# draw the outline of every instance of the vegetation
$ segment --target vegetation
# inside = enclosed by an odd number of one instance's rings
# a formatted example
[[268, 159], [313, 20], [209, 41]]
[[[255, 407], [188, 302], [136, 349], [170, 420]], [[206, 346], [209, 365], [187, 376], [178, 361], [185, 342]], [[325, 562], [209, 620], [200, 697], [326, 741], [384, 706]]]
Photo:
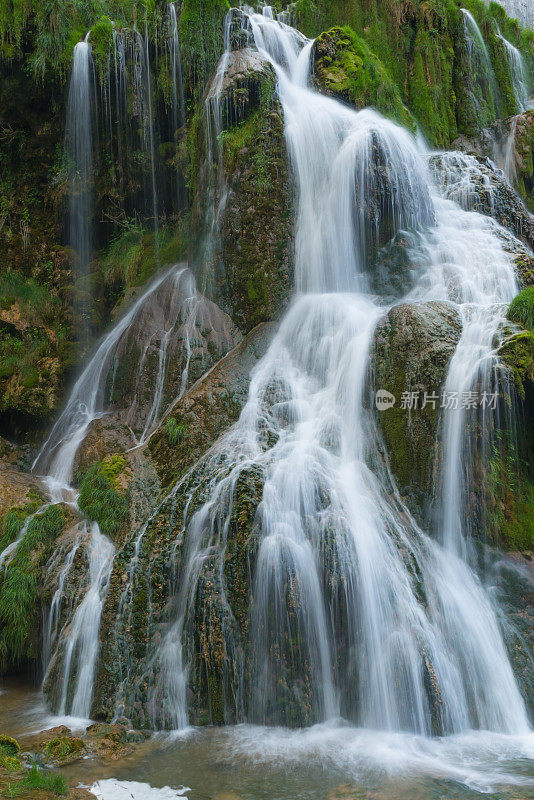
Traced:
[[54, 543], [61, 532], [66, 521], [66, 513], [61, 506], [50, 506], [32, 519], [24, 536], [19, 544], [0, 585], [0, 665], [16, 664], [25, 659], [36, 659], [39, 654], [38, 632], [40, 628], [41, 618], [39, 597], [41, 570], [50, 555]]
[[5, 796], [9, 798], [20, 797], [24, 796], [33, 790], [47, 791], [60, 796], [66, 795], [68, 790], [68, 786], [64, 777], [56, 773], [51, 773], [44, 770], [35, 765], [33, 765], [25, 776], [21, 779], [7, 785], [5, 789]]
[[43, 751], [46, 759], [60, 765], [69, 763], [80, 758], [85, 746], [83, 740], [80, 738], [69, 736], [59, 736], [54, 738], [44, 744]]
[[15, 739], [4, 734], [0, 734], [0, 757], [12, 757], [17, 755], [20, 751], [20, 747], [18, 743]]
[[509, 319], [529, 331], [534, 331], [534, 286], [529, 286], [516, 296], [510, 305], [507, 315]]
[[360, 108], [372, 106], [401, 124], [414, 129], [414, 122], [408, 111], [404, 108], [399, 91], [378, 57], [372, 53], [367, 43], [349, 27], [334, 28], [322, 34], [315, 42], [315, 76], [321, 90]]
[[102, 532], [111, 538], [117, 535], [126, 521], [128, 514], [128, 500], [124, 493], [116, 488], [114, 480], [124, 466], [122, 462], [119, 470], [119, 462], [95, 463], [85, 474], [77, 476], [80, 483], [80, 494], [78, 500], [78, 504], [83, 513], [91, 520], [98, 523]]
[[174, 417], [170, 417], [167, 421], [165, 427], [169, 444], [174, 447], [183, 439], [187, 432], [187, 427], [184, 423], [179, 421]]

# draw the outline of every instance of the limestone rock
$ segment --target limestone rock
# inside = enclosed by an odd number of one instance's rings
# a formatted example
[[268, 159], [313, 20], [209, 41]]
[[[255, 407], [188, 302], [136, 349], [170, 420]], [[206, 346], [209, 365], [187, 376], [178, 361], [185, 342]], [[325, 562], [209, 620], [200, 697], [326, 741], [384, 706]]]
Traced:
[[[393, 307], [377, 326], [371, 358], [373, 366], [375, 390], [384, 389], [396, 397], [395, 405], [379, 414], [379, 422], [383, 435], [392, 471], [397, 480], [400, 492], [409, 500], [413, 509], [420, 509], [432, 484], [433, 455], [439, 414], [439, 398], [436, 404], [428, 403], [425, 409], [421, 408], [425, 393], [439, 395], [445, 379], [448, 366], [461, 334], [461, 323], [457, 310], [450, 304], [443, 302], [430, 302], [417, 304], [403, 304]], [[403, 392], [418, 392], [418, 409], [401, 409]]]

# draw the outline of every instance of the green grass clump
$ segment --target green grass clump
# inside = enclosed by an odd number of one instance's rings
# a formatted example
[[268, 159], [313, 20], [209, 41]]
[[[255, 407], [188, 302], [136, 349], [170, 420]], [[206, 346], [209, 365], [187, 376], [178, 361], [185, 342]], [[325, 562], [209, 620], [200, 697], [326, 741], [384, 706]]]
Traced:
[[132, 221], [132, 223], [112, 239], [107, 250], [100, 254], [96, 262], [95, 282], [104, 300], [109, 304], [110, 298], [113, 305], [120, 302], [121, 298], [128, 289], [144, 285], [161, 265], [172, 264], [182, 260], [187, 250], [187, 227], [184, 221], [177, 225], [163, 226], [158, 233], [157, 249], [154, 232]]
[[167, 420], [165, 428], [169, 443], [172, 446], [176, 446], [183, 439], [187, 432], [187, 426], [183, 423], [178, 421], [173, 416]]
[[91, 520], [98, 523], [102, 532], [111, 538], [117, 535], [127, 519], [128, 513], [128, 502], [127, 497], [116, 489], [112, 480], [106, 476], [102, 463], [96, 463], [84, 474], [77, 477], [81, 480], [78, 504], [83, 513]]
[[50, 506], [32, 520], [25, 535], [21, 541], [0, 585], [0, 665], [16, 664], [25, 659], [34, 659], [39, 657], [37, 635], [40, 625], [40, 615], [39, 592], [42, 566], [50, 555], [55, 541], [60, 534], [66, 521], [66, 514], [60, 506]]
[[513, 300], [509, 307], [507, 315], [509, 320], [521, 326], [526, 330], [534, 331], [534, 286], [530, 286], [525, 289], [518, 295]]
[[25, 777], [13, 783], [8, 784], [5, 790], [6, 797], [17, 797], [22, 796], [32, 790], [36, 790], [49, 791], [59, 796], [66, 795], [68, 790], [67, 782], [63, 776], [56, 773], [47, 772], [34, 765]]
[[17, 539], [26, 518], [38, 509], [39, 504], [36, 500], [21, 507], [15, 507], [6, 512], [0, 519], [0, 553], [13, 542]]

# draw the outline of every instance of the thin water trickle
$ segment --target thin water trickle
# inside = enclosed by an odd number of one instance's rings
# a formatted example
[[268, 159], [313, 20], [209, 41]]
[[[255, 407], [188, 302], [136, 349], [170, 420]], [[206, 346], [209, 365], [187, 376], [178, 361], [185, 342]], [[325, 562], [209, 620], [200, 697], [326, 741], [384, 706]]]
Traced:
[[[74, 49], [67, 107], [66, 136], [66, 149], [69, 180], [69, 242], [75, 254], [75, 268], [78, 278], [88, 279], [92, 247], [91, 234], [93, 164], [93, 119], [95, 112], [94, 83], [92, 73], [91, 47], [86, 36], [86, 40], [77, 43]], [[83, 337], [87, 336], [87, 324], [85, 320], [88, 313], [87, 300], [78, 303]], [[81, 293], [88, 293], [88, 285], [81, 285]]]

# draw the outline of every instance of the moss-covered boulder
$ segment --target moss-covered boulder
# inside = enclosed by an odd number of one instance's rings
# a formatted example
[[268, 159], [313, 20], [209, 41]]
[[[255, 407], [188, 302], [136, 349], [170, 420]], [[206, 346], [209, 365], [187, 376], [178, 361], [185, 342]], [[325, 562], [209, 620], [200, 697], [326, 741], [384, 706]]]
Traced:
[[0, 734], [0, 757], [11, 756], [17, 756], [20, 751], [20, 746], [15, 739], [4, 734]]
[[71, 763], [78, 760], [83, 757], [85, 749], [84, 741], [80, 738], [71, 736], [58, 736], [47, 741], [42, 747], [43, 756], [47, 762], [60, 766]]
[[[440, 391], [443, 386], [448, 366], [461, 334], [461, 322], [457, 311], [452, 305], [442, 302], [396, 305], [377, 326], [372, 351], [372, 360], [375, 390], [386, 390], [395, 396], [395, 405], [379, 413], [379, 422], [392, 471], [397, 481], [401, 494], [406, 497], [413, 509], [421, 511], [433, 481], [433, 456], [440, 412]], [[403, 400], [409, 394], [416, 398], [411, 404]]]
[[251, 370], [266, 351], [275, 329], [274, 324], [267, 323], [257, 327], [246, 336], [241, 343], [199, 380], [170, 411], [163, 423], [147, 445], [153, 464], [164, 487], [175, 481], [206, 452], [217, 439], [238, 417], [247, 397]]
[[334, 28], [320, 35], [314, 43], [314, 74], [317, 87], [323, 93], [341, 100], [359, 109], [371, 106], [405, 126], [414, 129], [415, 123], [410, 113], [404, 106], [398, 89], [380, 60], [370, 49], [366, 42], [348, 26]]

